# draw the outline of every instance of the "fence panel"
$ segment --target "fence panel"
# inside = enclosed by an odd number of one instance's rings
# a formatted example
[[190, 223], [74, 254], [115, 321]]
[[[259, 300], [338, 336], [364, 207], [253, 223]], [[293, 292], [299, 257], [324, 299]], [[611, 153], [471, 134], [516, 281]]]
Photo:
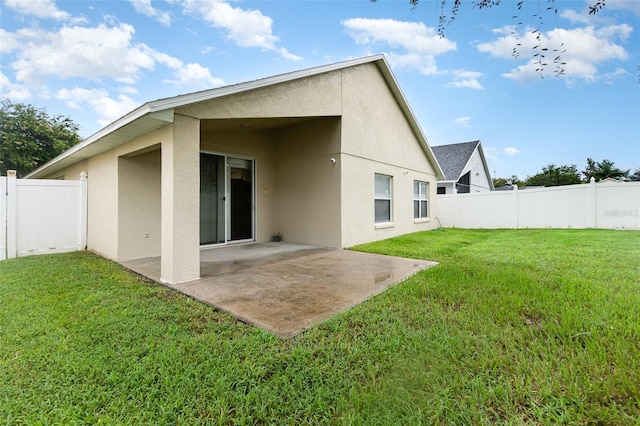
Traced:
[[640, 182], [610, 183], [592, 183], [588, 184], [572, 185], [548, 188], [492, 192], [471, 194], [438, 195], [438, 218], [443, 227], [472, 228], [591, 228], [614, 229], [631, 229], [640, 230]]
[[0, 189], [1, 193], [0, 198], [0, 261], [6, 259], [7, 255], [7, 238], [6, 234], [7, 226], [7, 178], [0, 175]]
[[[640, 229], [640, 182], [634, 183], [637, 189], [633, 191], [628, 190], [627, 186], [632, 184], [604, 183], [596, 185], [595, 220], [598, 228], [635, 229]], [[624, 203], [619, 201], [624, 199]]]
[[6, 195], [3, 199], [2, 220], [6, 225], [2, 240], [4, 247], [0, 258], [10, 258], [35, 254], [55, 253], [81, 250], [86, 247], [87, 196], [86, 198], [87, 184], [86, 176], [84, 172], [79, 181], [57, 180], [39, 180], [17, 179], [13, 176], [2, 178], [5, 183]]
[[592, 190], [590, 185], [572, 185], [538, 189], [521, 190], [517, 191], [518, 207], [518, 228], [588, 228], [593, 226], [590, 220], [590, 191]]

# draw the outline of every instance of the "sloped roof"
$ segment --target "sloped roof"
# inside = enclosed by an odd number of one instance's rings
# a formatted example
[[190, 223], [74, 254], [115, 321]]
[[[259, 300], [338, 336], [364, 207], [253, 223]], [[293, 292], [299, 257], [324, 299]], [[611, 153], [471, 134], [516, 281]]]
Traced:
[[122, 145], [146, 133], [156, 130], [173, 122], [173, 112], [175, 108], [256, 89], [368, 63], [376, 63], [401, 108], [434, 169], [438, 179], [443, 178], [442, 170], [433, 152], [393, 74], [384, 56], [380, 54], [372, 56], [316, 67], [237, 84], [161, 99], [146, 103], [110, 124], [26, 176], [28, 178], [36, 178], [46, 176], [78, 162]]
[[480, 143], [478, 139], [477, 141], [436, 146], [433, 146], [432, 149], [443, 171], [445, 176], [444, 180], [448, 180], [457, 181], [460, 177], [465, 167], [469, 161], [473, 153]]

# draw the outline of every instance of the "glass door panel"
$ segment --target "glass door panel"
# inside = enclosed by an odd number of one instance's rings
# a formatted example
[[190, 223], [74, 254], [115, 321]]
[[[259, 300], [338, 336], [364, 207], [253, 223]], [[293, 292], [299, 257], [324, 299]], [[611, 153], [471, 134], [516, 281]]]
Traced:
[[226, 243], [225, 232], [225, 162], [223, 156], [200, 153], [200, 245]]
[[230, 208], [229, 240], [234, 241], [253, 239], [253, 175], [253, 161], [250, 160], [228, 157], [229, 174]]
[[245, 159], [205, 153], [201, 153], [200, 158], [200, 245], [219, 244], [240, 241], [249, 241], [254, 239], [254, 161]]

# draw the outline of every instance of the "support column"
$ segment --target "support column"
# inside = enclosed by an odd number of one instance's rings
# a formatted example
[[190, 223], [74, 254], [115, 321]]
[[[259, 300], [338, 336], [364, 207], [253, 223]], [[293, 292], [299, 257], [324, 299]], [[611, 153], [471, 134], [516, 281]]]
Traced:
[[199, 217], [200, 120], [175, 114], [173, 124], [173, 139], [162, 142], [161, 234], [161, 281], [174, 284], [198, 279], [200, 274]]

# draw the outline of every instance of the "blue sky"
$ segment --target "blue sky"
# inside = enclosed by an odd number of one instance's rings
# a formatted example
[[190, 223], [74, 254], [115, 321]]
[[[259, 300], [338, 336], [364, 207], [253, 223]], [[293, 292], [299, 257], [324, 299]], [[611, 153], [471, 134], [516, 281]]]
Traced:
[[[636, 170], [640, 163], [640, 1], [606, 0], [606, 7], [596, 16], [588, 16], [588, 0], [555, 0], [558, 14], [546, 10], [547, 0], [528, 0], [518, 12], [515, 1], [503, 0], [501, 5], [487, 10], [473, 9], [473, 2], [465, 0], [454, 22], [445, 28], [445, 39], [437, 34], [440, 1], [424, 0], [413, 10], [406, 0], [309, 1], [135, 0], [103, 1], [0, 0], [0, 97], [45, 108], [49, 114], [69, 116], [80, 125], [83, 138], [144, 103], [153, 100], [378, 53], [384, 53], [431, 146], [481, 139], [492, 174], [502, 177], [534, 175], [548, 164], [585, 166], [587, 157], [612, 160], [619, 168]], [[553, 60], [553, 49], [562, 49], [564, 76], [556, 76], [552, 62], [544, 68], [542, 79], [535, 71], [535, 53], [543, 50]], [[531, 15], [542, 15], [541, 43], [532, 32], [539, 20]], [[518, 57], [513, 56], [513, 48], [518, 46]]]

